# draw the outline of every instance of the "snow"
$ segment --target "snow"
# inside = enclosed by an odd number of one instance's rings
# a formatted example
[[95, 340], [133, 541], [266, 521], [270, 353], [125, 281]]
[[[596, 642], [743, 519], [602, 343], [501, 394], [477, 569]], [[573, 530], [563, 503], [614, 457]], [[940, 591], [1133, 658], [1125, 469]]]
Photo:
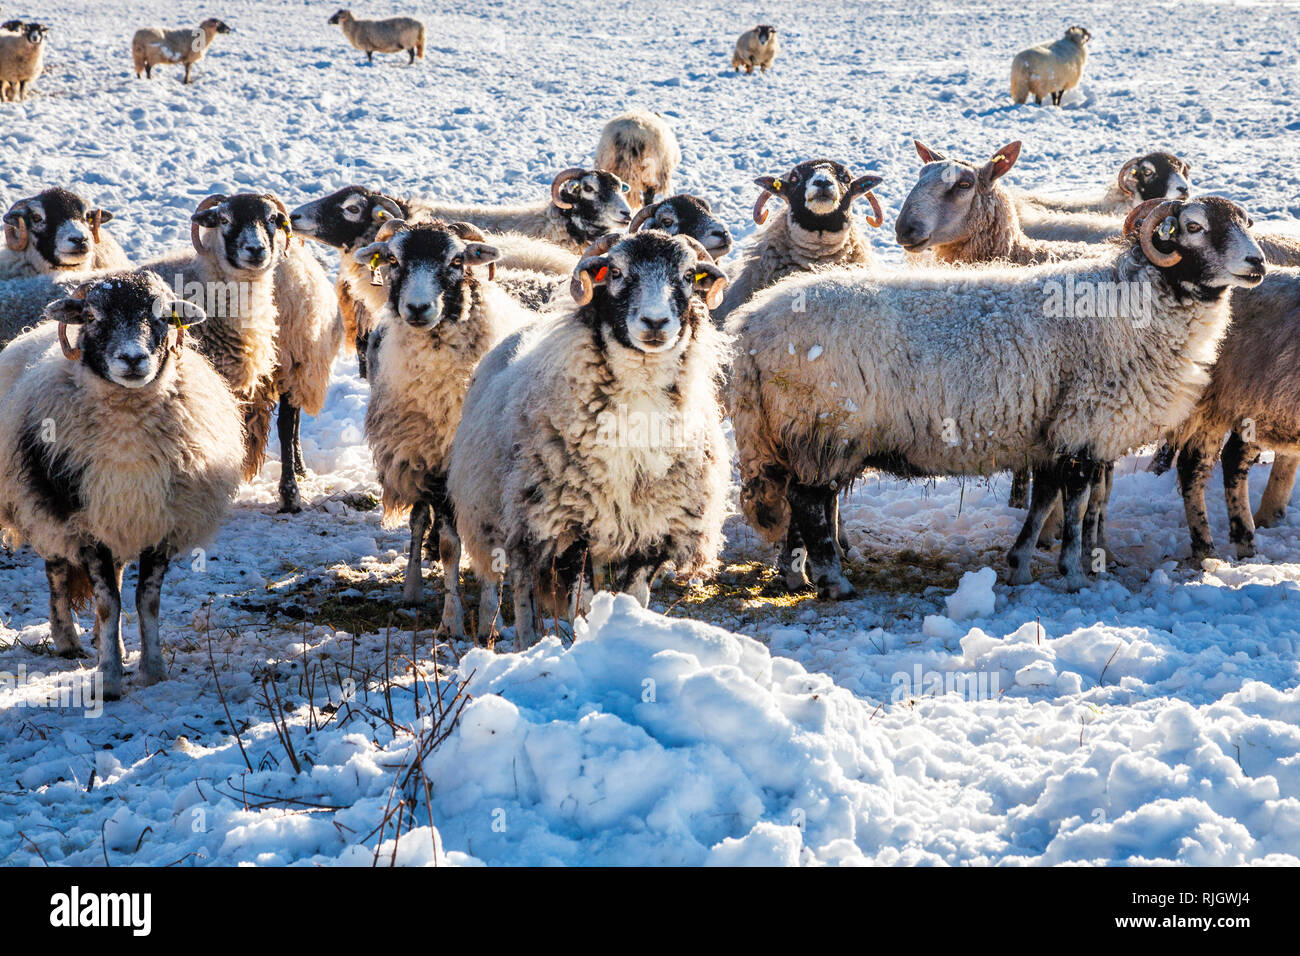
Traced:
[[[1116, 562], [1079, 594], [1065, 592], [1045, 551], [1027, 588], [997, 583], [1023, 514], [1005, 506], [1009, 480], [903, 482], [867, 475], [841, 505], [858, 599], [838, 605], [789, 597], [757, 568], [773, 556], [733, 517], [718, 595], [667, 582], [644, 611], [624, 596], [597, 595], [589, 619], [525, 652], [434, 640], [439, 582], [417, 620], [398, 608], [407, 534], [380, 526], [363, 426], [367, 387], [342, 355], [323, 414], [303, 422], [308, 511], [276, 516], [277, 462], [243, 490], [228, 524], [200, 560], [175, 565], [163, 590], [163, 638], [170, 679], [101, 709], [71, 706], [94, 682], [89, 667], [49, 657], [45, 574], [30, 551], [0, 554], [0, 771], [0, 859], [13, 863], [126, 864], [955, 864], [1300, 862], [1300, 508], [1259, 536], [1261, 558], [1193, 567], [1174, 477], [1147, 474], [1145, 453], [1119, 462], [1107, 530]], [[681, 188], [707, 197], [745, 243], [757, 176], [824, 154], [885, 178], [877, 193], [891, 223], [917, 172], [913, 136], [976, 162], [1015, 138], [1026, 144], [1009, 182], [1065, 189], [1099, 184], [1136, 151], [1167, 147], [1192, 160], [1195, 187], [1241, 200], [1262, 227], [1300, 234], [1300, 168], [1277, 159], [1298, 154], [1296, 5], [1091, 3], [1083, 20], [1094, 36], [1086, 79], [1059, 110], [1012, 106], [1006, 92], [1010, 54], [1074, 21], [1054, 5], [991, 3], [955, 15], [944, 6], [827, 4], [816, 23], [757, 6], [702, 0], [683, 18], [636, 0], [614, 18], [595, 0], [475, 7], [433, 4], [428, 59], [411, 69], [389, 56], [368, 67], [325, 20], [334, 8], [288, 0], [233, 0], [219, 12], [238, 32], [218, 39], [188, 89], [165, 67], [150, 84], [129, 75], [129, 30], [144, 22], [197, 23], [207, 12], [201, 3], [43, 1], [38, 10], [8, 0], [4, 14], [52, 24], [49, 69], [26, 104], [5, 104], [0, 136], [0, 202], [61, 182], [118, 214], [110, 228], [134, 258], [188, 242], [188, 213], [209, 191], [276, 190], [291, 206], [353, 181], [440, 197], [521, 202], [538, 196], [556, 169], [589, 159], [601, 122], [632, 104], [664, 111], [682, 140]], [[760, 19], [782, 28], [782, 53], [767, 76], [734, 76], [727, 65], [735, 34]], [[888, 227], [869, 236], [883, 262], [902, 262]], [[1210, 493], [1211, 522], [1221, 547], [1228, 536], [1221, 496]], [[138, 665], [134, 609], [127, 616], [128, 666]], [[1263, 465], [1251, 474], [1255, 504], [1266, 479]], [[1171, 12], [1197, 29], [1168, 31]]]

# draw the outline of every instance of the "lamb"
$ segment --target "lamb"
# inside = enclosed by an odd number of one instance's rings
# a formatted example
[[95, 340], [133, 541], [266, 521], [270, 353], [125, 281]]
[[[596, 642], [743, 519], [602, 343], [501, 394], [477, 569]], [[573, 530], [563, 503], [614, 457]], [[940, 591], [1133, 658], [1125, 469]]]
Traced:
[[79, 196], [65, 189], [54, 187], [15, 202], [2, 217], [5, 245], [0, 251], [0, 281], [46, 273], [120, 270], [129, 268], [129, 261], [119, 245], [101, 226], [114, 218], [113, 213], [101, 208], [92, 208]]
[[731, 474], [718, 391], [730, 348], [706, 312], [719, 301], [727, 277], [689, 238], [650, 231], [624, 237], [611, 235], [593, 246], [579, 263], [572, 284], [576, 308], [506, 340], [485, 358], [472, 384], [452, 449], [448, 480], [459, 533], [482, 589], [477, 632], [486, 636], [498, 613], [502, 555], [508, 567], [513, 595], [516, 650], [535, 640], [536, 592], [566, 594], [575, 613], [593, 568], [609, 566], [613, 583], [646, 605], [654, 575], [669, 562], [685, 575], [708, 572], [719, 554]]
[[[184, 329], [204, 320], [201, 308], [179, 300], [157, 275], [116, 273], [96, 280], [48, 307], [48, 321], [0, 353], [0, 378], [7, 386], [0, 395], [0, 528], [12, 548], [28, 542], [45, 561], [50, 590], [51, 632], [55, 653], [66, 658], [84, 657], [72, 612], [93, 596], [104, 698], [120, 699], [124, 677], [120, 587], [124, 563], [138, 560], [139, 582], [136, 594], [141, 646], [140, 683], [147, 686], [166, 677], [159, 632], [159, 603], [163, 578], [172, 557], [204, 544], [215, 534], [237, 489], [244, 450], [240, 413], [229, 389], [201, 354], [183, 343]], [[75, 343], [68, 339], [69, 326], [76, 328]]]
[[845, 265], [870, 266], [875, 262], [868, 243], [862, 238], [850, 213], [851, 204], [864, 194], [872, 206], [873, 216], [866, 221], [877, 228], [884, 219], [872, 190], [883, 180], [871, 174], [855, 178], [844, 164], [823, 159], [801, 162], [782, 177], [760, 176], [755, 181], [762, 189], [753, 211], [754, 222], [761, 225], [767, 220], [766, 202], [774, 195], [786, 201], [786, 211], [760, 234], [742, 263], [720, 306], [713, 313], [718, 323], [760, 291], [795, 273], [818, 271]]
[[409, 64], [413, 64], [417, 58], [424, 59], [426, 33], [424, 24], [415, 19], [407, 17], [396, 17], [379, 20], [363, 20], [355, 18], [348, 9], [340, 9], [327, 22], [332, 25], [339, 25], [348, 41], [357, 49], [366, 53], [367, 62], [373, 62], [373, 52], [392, 53], [409, 52]]
[[1120, 167], [1115, 180], [1104, 191], [1062, 196], [1017, 190], [1010, 191], [1018, 212], [1023, 220], [1038, 220], [1046, 216], [1059, 213], [1094, 214], [1123, 217], [1142, 202], [1154, 199], [1183, 200], [1190, 194], [1190, 163], [1170, 152], [1157, 151], [1128, 159]]
[[195, 345], [226, 381], [245, 415], [245, 481], [257, 475], [263, 465], [272, 412], [277, 399], [274, 375], [278, 362], [275, 272], [286, 247], [290, 227], [286, 208], [273, 194], [242, 193], [231, 196], [216, 194], [203, 199], [191, 218], [191, 250], [179, 250], [144, 264], [140, 269], [155, 272], [173, 285], [182, 298], [200, 305], [208, 318], [197, 330]]
[[731, 63], [736, 73], [743, 67], [747, 74], [751, 74], [756, 65], [764, 74], [772, 64], [779, 49], [775, 26], [766, 24], [760, 24], [742, 33], [736, 43]]
[[[616, 176], [630, 187], [630, 198], [637, 208], [652, 203], [657, 197], [671, 194], [673, 176], [682, 159], [681, 151], [675, 135], [663, 116], [643, 110], [632, 110], [610, 120], [602, 129], [595, 152], [595, 166]], [[595, 240], [599, 236], [592, 236], [581, 247]]]
[[166, 64], [182, 64], [185, 69], [183, 82], [188, 85], [191, 81], [192, 70], [195, 64], [202, 60], [217, 36], [234, 33], [232, 28], [218, 18], [207, 18], [195, 29], [166, 30], [161, 27], [151, 27], [138, 30], [132, 39], [132, 52], [135, 75], [151, 79], [154, 66]]
[[1018, 140], [1001, 148], [981, 167], [948, 158], [917, 140], [914, 145], [924, 164], [917, 182], [905, 200], [896, 222], [896, 239], [909, 255], [918, 255], [928, 249], [940, 263], [978, 263], [999, 260], [1024, 265], [1095, 256], [1101, 252], [1095, 244], [1084, 242], [1061, 242], [1029, 238], [1023, 231], [1011, 196], [998, 181], [1016, 164], [1022, 146]]
[[[1265, 272], [1263, 253], [1250, 236], [1245, 211], [1225, 199], [1210, 197], [1157, 209], [1132, 238], [1105, 258], [1040, 266], [971, 270], [935, 269], [888, 274], [850, 270], [788, 279], [733, 316], [727, 327], [739, 340], [729, 394], [740, 461], [742, 512], [762, 537], [773, 544], [796, 532], [806, 548], [808, 576], [823, 597], [844, 599], [855, 593], [843, 571], [832, 514], [837, 495], [870, 466], [902, 477], [986, 475], [1021, 461], [1035, 469], [1030, 513], [1009, 557], [1013, 585], [1030, 582], [1029, 560], [1048, 511], [1063, 491], [1066, 511], [1058, 567], [1072, 591], [1088, 582], [1079, 560], [1085, 543], [1091, 549], [1100, 515], [1087, 494], [1109, 463], [1181, 422], [1194, 407], [1229, 323], [1228, 288], [1258, 286]], [[1126, 291], [1129, 322], [1063, 308], [1063, 291], [1072, 287]], [[1168, 217], [1178, 225], [1175, 232], [1154, 229]]]
[[499, 251], [476, 238], [482, 234], [467, 224], [424, 223], [413, 225], [391, 220], [380, 229], [374, 242], [351, 253], [358, 263], [377, 261], [387, 274], [385, 286], [363, 286], [370, 312], [390, 316], [372, 333], [369, 345], [370, 396], [364, 425], [383, 492], [382, 503], [385, 521], [409, 512], [411, 540], [404, 586], [404, 600], [417, 605], [422, 593], [421, 563], [426, 540], [436, 531], [446, 590], [442, 622], [450, 635], [463, 634], [463, 618], [458, 585], [460, 546], [446, 485], [447, 459], [472, 374], [481, 357], [529, 320], [529, 314], [485, 277]]
[[28, 85], [40, 76], [43, 70], [43, 56], [49, 28], [37, 23], [22, 23], [20, 32], [0, 33], [0, 101], [25, 100]]
[[1092, 36], [1083, 27], [1071, 26], [1063, 37], [1053, 42], [1041, 44], [1021, 51], [1013, 59], [1011, 71], [1011, 97], [1016, 104], [1024, 104], [1030, 95], [1034, 96], [1036, 104], [1041, 105], [1045, 95], [1050, 95], [1052, 104], [1060, 107], [1064, 93], [1079, 84], [1087, 59], [1086, 45]]

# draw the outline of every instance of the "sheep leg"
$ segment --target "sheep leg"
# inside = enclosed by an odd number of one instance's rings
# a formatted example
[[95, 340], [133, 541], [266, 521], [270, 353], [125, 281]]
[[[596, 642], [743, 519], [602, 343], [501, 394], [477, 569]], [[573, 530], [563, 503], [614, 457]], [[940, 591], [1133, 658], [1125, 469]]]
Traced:
[[83, 547], [81, 557], [91, 581], [95, 598], [95, 610], [99, 649], [99, 669], [103, 682], [103, 695], [106, 700], [120, 700], [124, 675], [123, 657], [125, 652], [120, 629], [121, 602], [120, 597], [120, 570], [108, 548], [101, 544]]
[[845, 553], [849, 550], [850, 546], [847, 536], [840, 523], [839, 516], [839, 495], [837, 494], [828, 502], [827, 513], [827, 519], [834, 533], [836, 545], [842, 562]]
[[295, 466], [295, 450], [297, 428], [299, 420], [299, 410], [293, 405], [288, 396], [281, 396], [277, 414], [277, 432], [280, 445], [281, 463], [281, 473], [279, 483], [280, 504], [279, 513], [298, 513], [302, 511], [302, 505]]
[[1300, 464], [1300, 456], [1278, 454], [1274, 460], [1259, 508], [1252, 517], [1257, 528], [1271, 528], [1280, 522], [1285, 516], [1296, 478], [1297, 468]]
[[45, 561], [45, 569], [50, 591], [51, 637], [57, 656], [70, 659], [87, 657], [78, 637], [71, 605], [70, 582], [73, 567], [68, 561], [59, 559]]
[[515, 650], [521, 651], [532, 645], [537, 639], [535, 619], [536, 613], [534, 597], [534, 575], [531, 565], [519, 556], [510, 561], [511, 587], [515, 618]]
[[411, 536], [403, 593], [404, 602], [409, 606], [415, 606], [420, 603], [422, 596], [422, 563], [424, 544], [432, 521], [429, 503], [420, 500], [412, 508], [409, 521]]
[[429, 495], [434, 525], [438, 538], [438, 557], [441, 564], [444, 587], [444, 601], [442, 615], [442, 625], [450, 636], [459, 637], [464, 636], [463, 607], [461, 598], [459, 577], [461, 557], [461, 542], [456, 530], [454, 511], [447, 491], [445, 478], [434, 478], [429, 481]]
[[408, 51], [410, 59], [409, 60], [408, 65], [413, 65], [415, 61], [416, 57], [416, 52], [413, 48]]
[[1026, 585], [1032, 582], [1031, 557], [1048, 515], [1057, 504], [1061, 482], [1057, 465], [1052, 465], [1033, 469], [1028, 515], [1008, 556], [1008, 563], [1010, 570], [1009, 583], [1013, 585]]
[[191, 80], [191, 64], [186, 63], [185, 66], [185, 71], [183, 83], [186, 85], [190, 84]]
[[1027, 509], [1028, 502], [1030, 474], [1028, 470], [1013, 470], [1008, 506], [1017, 509]]
[[151, 80], [152, 78], [152, 64], [145, 66], [145, 78]]
[[1250, 558], [1256, 554], [1255, 529], [1249, 503], [1248, 477], [1250, 467], [1257, 462], [1261, 452], [1260, 445], [1246, 442], [1238, 432], [1233, 430], [1223, 448], [1221, 457], [1226, 504], [1229, 517], [1230, 540], [1235, 546], [1238, 559]]
[[163, 551], [150, 548], [143, 551], [139, 557], [136, 599], [141, 645], [140, 679], [143, 685], [147, 686], [166, 679], [165, 667], [162, 654], [159, 627], [160, 598], [163, 580], [168, 567], [169, 556]]
[[[589, 559], [589, 543], [584, 539], [579, 539], [571, 544], [554, 559], [551, 586], [565, 592], [567, 596], [567, 611], [570, 622], [589, 611], [591, 599], [594, 593], [594, 570]], [[558, 607], [558, 594], [552, 593], [552, 606]]]
[[1200, 447], [1187, 446], [1179, 450], [1178, 465], [1178, 476], [1192, 547], [1192, 559], [1194, 563], [1215, 556], [1215, 548], [1209, 525], [1205, 501], [1205, 486], [1213, 466], [1213, 457]]
[[854, 587], [844, 575], [835, 539], [835, 531], [827, 517], [835, 491], [831, 488], [792, 484], [787, 494], [791, 510], [791, 519], [796, 522], [807, 552], [806, 565], [809, 578], [817, 588], [819, 599], [844, 600], [853, 597], [855, 593]]
[[[1106, 558], [1105, 520], [1113, 479], [1114, 463], [1107, 463], [1101, 469], [1090, 491], [1087, 508], [1084, 515], [1083, 536], [1083, 552], [1092, 556], [1095, 568], [1097, 558]], [[1101, 549], [1101, 556], [1096, 553], [1097, 549]]]
[[624, 564], [619, 589], [634, 597], [642, 607], [648, 607], [651, 587], [654, 578], [666, 562], [666, 554], [661, 550], [651, 552], [645, 552], [631, 556]]
[[1063, 476], [1062, 493], [1064, 500], [1064, 516], [1061, 545], [1058, 557], [1058, 569], [1064, 577], [1067, 590], [1076, 591], [1086, 586], [1089, 580], [1082, 567], [1082, 526], [1084, 513], [1088, 505], [1091, 490], [1100, 473], [1103, 464], [1085, 456], [1067, 458], [1062, 462], [1061, 471]]
[[373, 63], [373, 51], [366, 51], [367, 59], [367, 63]]
[[499, 629], [500, 623], [500, 592], [498, 580], [484, 579], [481, 583], [476, 633], [480, 643], [485, 643], [494, 631]]
[[792, 515], [784, 544], [778, 560], [778, 568], [784, 578], [787, 588], [791, 591], [801, 590], [809, 583], [804, 573], [806, 562], [806, 552], [803, 547], [803, 543], [797, 524]]
[[358, 357], [358, 366], [359, 376], [362, 380], [366, 380], [368, 375], [368, 359], [367, 352], [369, 341], [369, 333], [364, 331], [358, 331], [355, 339], [355, 343]]

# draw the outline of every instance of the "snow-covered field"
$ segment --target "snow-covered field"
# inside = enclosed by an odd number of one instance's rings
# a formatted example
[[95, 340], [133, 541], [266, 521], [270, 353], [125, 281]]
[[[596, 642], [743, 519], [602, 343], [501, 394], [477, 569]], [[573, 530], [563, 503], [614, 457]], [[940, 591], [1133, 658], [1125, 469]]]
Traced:
[[[16, 864], [561, 863], [1293, 863], [1300, 850], [1300, 502], [1280, 527], [1259, 533], [1261, 558], [1193, 569], [1174, 478], [1147, 474], [1142, 456], [1119, 463], [1108, 527], [1119, 564], [1080, 594], [1065, 594], [1046, 554], [1032, 587], [991, 583], [1023, 514], [1005, 507], [1007, 483], [862, 481], [844, 507], [860, 598], [836, 606], [784, 593], [764, 567], [771, 557], [733, 517], [723, 576], [702, 590], [671, 582], [656, 590], [650, 611], [604, 594], [572, 640], [551, 637], [523, 655], [434, 641], [438, 584], [418, 620], [399, 608], [404, 532], [383, 530], [366, 497], [376, 490], [361, 427], [367, 393], [351, 357], [340, 357], [325, 413], [303, 424], [311, 507], [299, 516], [274, 515], [278, 463], [247, 488], [205, 562], [176, 564], [165, 587], [163, 632], [170, 679], [96, 711], [40, 705], [53, 690], [81, 687], [91, 671], [49, 656], [45, 574], [32, 552], [0, 553], [0, 673], [0, 826], [0, 859]], [[891, 224], [918, 168], [912, 136], [976, 161], [1012, 139], [1025, 141], [1013, 186], [1101, 184], [1128, 156], [1163, 146], [1191, 160], [1196, 188], [1242, 201], [1258, 222], [1295, 230], [1300, 208], [1300, 5], [1209, 3], [942, 3], [771, 5], [726, 2], [598, 4], [592, 0], [411, 4], [430, 25], [427, 60], [409, 69], [398, 56], [367, 65], [326, 22], [338, 2], [4, 0], [2, 14], [52, 25], [48, 71], [26, 104], [0, 104], [0, 202], [64, 184], [118, 214], [111, 230], [137, 258], [186, 242], [189, 212], [207, 193], [273, 189], [292, 206], [353, 181], [442, 197], [519, 201], [539, 196], [556, 169], [589, 160], [601, 123], [629, 105], [660, 109], [675, 125], [684, 151], [679, 187], [708, 197], [742, 237], [751, 233], [752, 178], [822, 154], [881, 176], [886, 228], [871, 235], [880, 257], [899, 262]], [[1006, 90], [1011, 53], [1079, 21], [1093, 33], [1088, 76], [1060, 110], [1011, 106]], [[143, 23], [194, 24], [210, 13], [231, 23], [187, 89], [167, 67], [149, 84], [130, 75], [129, 36]], [[728, 64], [733, 37], [758, 20], [779, 24], [784, 52], [767, 77], [732, 75]], [[1227, 543], [1222, 496], [1210, 483], [1215, 536]], [[137, 653], [133, 613], [126, 624], [130, 666]], [[1267, 470], [1252, 474], [1256, 503]]]

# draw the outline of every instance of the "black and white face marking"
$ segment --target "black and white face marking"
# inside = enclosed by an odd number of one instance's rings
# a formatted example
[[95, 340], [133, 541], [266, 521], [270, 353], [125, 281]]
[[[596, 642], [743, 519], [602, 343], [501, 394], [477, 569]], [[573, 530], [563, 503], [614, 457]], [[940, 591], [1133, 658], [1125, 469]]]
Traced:
[[63, 188], [50, 188], [33, 197], [18, 201], [4, 216], [5, 221], [13, 225], [19, 217], [25, 222], [28, 233], [28, 240], [42, 259], [53, 269], [75, 269], [88, 267], [93, 259], [94, 249], [94, 237], [92, 229], [92, 217], [98, 214], [101, 224], [112, 220], [112, 214], [102, 210], [93, 210], [78, 196]]
[[290, 217], [293, 231], [338, 249], [351, 249], [373, 240], [376, 232], [386, 221], [408, 218], [409, 208], [396, 200], [363, 186], [353, 185], [339, 190], [326, 197], [300, 206], [291, 212]]
[[175, 295], [158, 276], [152, 273], [120, 273], [98, 281], [86, 291], [85, 298], [65, 298], [50, 304], [45, 313], [47, 319], [82, 327], [79, 342], [82, 363], [100, 378], [128, 389], [143, 388], [154, 381], [168, 362], [169, 331], [174, 326], [173, 309], [178, 310], [183, 324], [192, 325], [202, 321], [205, 315], [196, 305], [176, 300]]
[[687, 235], [699, 241], [715, 260], [724, 256], [731, 250], [732, 236], [726, 224], [712, 215], [708, 202], [688, 194], [679, 194], [655, 204], [653, 212], [637, 229], [653, 229], [673, 235]]
[[1199, 298], [1212, 300], [1229, 287], [1253, 287], [1261, 282], [1267, 271], [1264, 253], [1248, 232], [1254, 223], [1240, 205], [1219, 197], [1201, 197], [1193, 201], [1177, 203], [1175, 210], [1157, 225], [1153, 240], [1156, 250], [1165, 254], [1176, 250], [1181, 256], [1180, 261], [1163, 270], [1176, 286]]
[[442, 322], [460, 322], [470, 305], [471, 267], [478, 265], [485, 266], [500, 257], [499, 249], [479, 242], [466, 242], [441, 223], [408, 226], [382, 242], [375, 242], [354, 252], [355, 261], [376, 266], [384, 271], [388, 290], [388, 306], [395, 315], [412, 327], [432, 330]]
[[756, 26], [757, 38], [760, 44], [765, 46], [776, 32], [776, 27], [765, 24]]
[[245, 193], [232, 196], [210, 208], [194, 214], [192, 220], [202, 228], [218, 230], [220, 248], [228, 264], [236, 270], [260, 273], [272, 267], [285, 247], [289, 229], [289, 219], [269, 196]]
[[39, 45], [46, 39], [48, 32], [48, 28], [37, 23], [26, 23], [23, 29], [23, 34], [27, 42], [34, 46]]
[[228, 25], [219, 19], [215, 18], [210, 18], [203, 21], [200, 25], [200, 29], [205, 30], [211, 29], [216, 35], [225, 35], [230, 34], [234, 31]]
[[1136, 192], [1141, 200], [1156, 199], [1187, 199], [1190, 193], [1190, 165], [1176, 156], [1166, 152], [1156, 152], [1145, 155], [1133, 169], [1132, 180]]
[[798, 164], [782, 177], [759, 177], [755, 182], [769, 192], [784, 199], [788, 206], [789, 214], [796, 225], [805, 230], [823, 232], [840, 232], [848, 226], [851, 201], [856, 197], [849, 188], [855, 183], [852, 174], [843, 164], [830, 160], [812, 160]]
[[611, 172], [592, 170], [560, 186], [560, 195], [565, 202], [572, 203], [571, 208], [562, 210], [570, 234], [581, 243], [588, 243], [607, 233], [624, 229], [632, 220], [632, 212], [627, 197], [629, 186]]

